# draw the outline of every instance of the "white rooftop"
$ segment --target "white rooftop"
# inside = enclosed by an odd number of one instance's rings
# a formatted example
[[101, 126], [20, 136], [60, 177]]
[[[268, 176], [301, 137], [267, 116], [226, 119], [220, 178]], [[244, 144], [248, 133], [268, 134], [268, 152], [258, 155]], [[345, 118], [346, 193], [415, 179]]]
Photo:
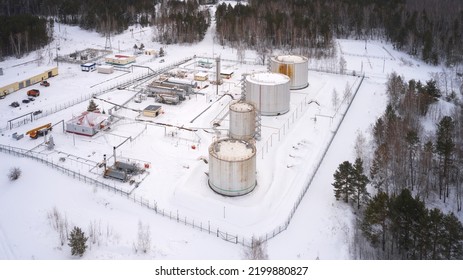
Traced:
[[243, 102], [238, 102], [230, 105], [230, 110], [241, 112], [251, 112], [254, 108], [251, 104]]
[[255, 73], [247, 76], [247, 81], [262, 84], [274, 85], [288, 83], [290, 82], [290, 78], [284, 74], [268, 72], [258, 72], [260, 73]]
[[300, 63], [307, 62], [308, 60], [306, 57], [293, 55], [280, 55], [282, 56], [278, 56], [274, 59], [280, 62], [291, 63]]
[[245, 160], [251, 158], [256, 152], [255, 147], [251, 144], [244, 141], [232, 139], [223, 139], [225, 140], [220, 140], [212, 144], [213, 148], [212, 149], [216, 156], [220, 159], [230, 161], [236, 161]]

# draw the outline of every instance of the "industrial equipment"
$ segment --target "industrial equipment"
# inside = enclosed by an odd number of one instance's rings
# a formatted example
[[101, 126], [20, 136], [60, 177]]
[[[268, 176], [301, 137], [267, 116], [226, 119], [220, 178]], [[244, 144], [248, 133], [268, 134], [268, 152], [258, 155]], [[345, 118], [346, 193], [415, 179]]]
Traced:
[[51, 131], [52, 124], [50, 123], [49, 123], [33, 129], [26, 132], [26, 135], [29, 135], [32, 139], [36, 139], [40, 136], [42, 136], [47, 135], [49, 131]]

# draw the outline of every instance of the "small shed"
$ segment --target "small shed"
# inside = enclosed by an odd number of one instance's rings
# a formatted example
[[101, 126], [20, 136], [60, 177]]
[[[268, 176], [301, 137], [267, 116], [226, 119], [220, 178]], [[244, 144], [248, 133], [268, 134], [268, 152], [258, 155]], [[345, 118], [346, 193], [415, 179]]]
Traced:
[[134, 63], [136, 60], [136, 56], [132, 55], [118, 54], [114, 54], [116, 55], [113, 55], [105, 57], [105, 62], [109, 64], [118, 65], [126, 65], [130, 63]]
[[146, 49], [145, 51], [144, 49], [144, 54], [147, 55], [155, 56], [156, 57], [158, 56], [158, 52], [156, 50], [152, 49]]
[[90, 63], [81, 64], [81, 71], [88, 72], [95, 71], [96, 69], [96, 63], [88, 62]]
[[161, 113], [161, 109], [162, 107], [158, 105], [149, 105], [142, 111], [143, 116], [150, 117], [156, 117]]
[[220, 76], [225, 79], [229, 79], [233, 76], [234, 72], [233, 70], [227, 70], [225, 69], [220, 72]]
[[204, 72], [199, 72], [194, 75], [194, 80], [199, 81], [204, 81], [208, 80], [208, 73]]
[[200, 60], [197, 62], [197, 66], [204, 68], [211, 68], [213, 67], [213, 63], [207, 60]]
[[86, 136], [92, 136], [102, 129], [108, 125], [108, 116], [104, 114], [94, 112], [90, 112], [86, 111], [81, 114], [81, 115], [70, 120], [66, 124], [66, 132], [68, 132]]
[[98, 73], [107, 74], [112, 74], [114, 71], [114, 67], [110, 65], [101, 65], [97, 67], [97, 71]]

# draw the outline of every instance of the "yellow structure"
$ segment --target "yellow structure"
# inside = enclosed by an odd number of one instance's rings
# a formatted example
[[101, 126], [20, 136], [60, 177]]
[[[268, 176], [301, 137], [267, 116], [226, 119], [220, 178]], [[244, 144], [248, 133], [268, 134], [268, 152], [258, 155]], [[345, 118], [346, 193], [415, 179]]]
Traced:
[[156, 50], [152, 49], [146, 49], [145, 51], [144, 49], [144, 54], [147, 55], [157, 56], [156, 57], [158, 56], [158, 52]]
[[118, 54], [114, 54], [116, 55], [113, 55], [105, 57], [105, 62], [109, 64], [118, 65], [126, 65], [130, 63], [134, 63], [136, 60], [136, 56], [132, 55]]
[[55, 67], [36, 75], [24, 80], [23, 80], [6, 85], [0, 85], [0, 97], [4, 96], [11, 93], [30, 86], [32, 85], [48, 79], [57, 75], [58, 75], [58, 67]]
[[150, 117], [157, 117], [161, 112], [161, 106], [155, 105], [149, 105], [142, 111], [143, 116]]
[[199, 72], [194, 75], [194, 80], [199, 81], [204, 81], [208, 80], [208, 73], [203, 72]]

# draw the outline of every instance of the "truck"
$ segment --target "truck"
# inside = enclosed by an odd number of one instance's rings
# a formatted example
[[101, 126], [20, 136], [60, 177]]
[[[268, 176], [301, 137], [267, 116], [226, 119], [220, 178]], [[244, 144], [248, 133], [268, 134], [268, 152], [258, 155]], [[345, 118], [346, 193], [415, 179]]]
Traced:
[[26, 132], [26, 135], [28, 135], [33, 139], [37, 139], [38, 137], [47, 135], [50, 130], [51, 132], [52, 126], [51, 122], [47, 124], [43, 125], [35, 128]]
[[37, 97], [40, 95], [40, 91], [37, 89], [30, 89], [32, 90], [28, 90], [27, 93], [28, 96]]

